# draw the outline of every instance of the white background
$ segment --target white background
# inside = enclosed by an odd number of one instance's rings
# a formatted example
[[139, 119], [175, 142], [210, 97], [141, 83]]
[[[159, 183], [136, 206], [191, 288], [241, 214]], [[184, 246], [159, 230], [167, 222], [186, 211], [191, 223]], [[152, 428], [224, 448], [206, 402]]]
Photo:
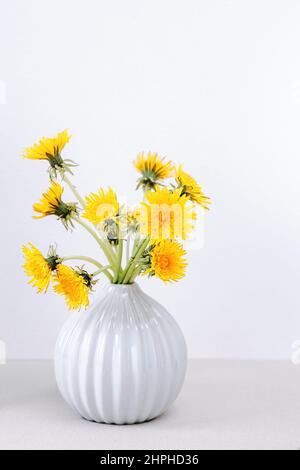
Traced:
[[47, 358], [52, 356], [56, 336], [67, 315], [63, 300], [50, 293], [47, 297], [35, 295], [22, 272], [21, 244], [31, 241], [46, 251], [49, 242], [57, 241], [62, 255], [76, 252], [97, 255], [93, 240], [78, 232], [69, 235], [55, 220], [33, 221], [31, 207], [48, 185], [45, 163], [25, 161], [20, 158], [21, 150], [43, 135], [51, 135], [68, 127], [74, 136], [64, 155], [81, 163], [74, 180], [83, 193], [111, 184], [123, 196], [133, 198], [136, 175], [131, 163], [139, 151], [153, 149], [184, 165], [196, 177], [213, 200], [212, 210], [206, 218], [206, 240], [204, 249], [191, 252], [188, 277], [178, 285], [166, 287], [158, 281], [143, 281], [144, 289], [164, 304], [174, 315], [184, 331], [191, 357], [283, 358], [290, 357], [292, 342], [300, 337], [299, 280], [300, 60], [300, 2], [296, 0], [109, 0], [0, 0], [0, 65], [1, 99], [6, 88], [6, 96], [0, 105], [1, 284], [0, 339], [6, 340], [9, 358]]

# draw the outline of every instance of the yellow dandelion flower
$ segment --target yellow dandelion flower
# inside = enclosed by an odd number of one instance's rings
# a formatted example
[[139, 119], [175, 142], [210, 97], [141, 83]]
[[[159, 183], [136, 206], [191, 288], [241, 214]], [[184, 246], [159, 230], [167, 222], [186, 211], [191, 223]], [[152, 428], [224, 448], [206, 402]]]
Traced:
[[210, 204], [210, 198], [205, 196], [201, 188], [195, 180], [195, 179], [185, 172], [183, 170], [181, 164], [177, 170], [176, 174], [176, 178], [179, 185], [183, 190], [183, 194], [189, 196], [192, 201], [198, 204], [204, 208], [204, 209], [209, 210], [208, 204]]
[[136, 212], [136, 216], [140, 224], [140, 231], [144, 236], [149, 236], [152, 241], [159, 240], [169, 239], [173, 240], [177, 238], [186, 240], [191, 232], [195, 227], [194, 222], [197, 218], [197, 213], [194, 211], [195, 205], [188, 204], [190, 201], [189, 196], [183, 195], [180, 188], [170, 192], [167, 187], [161, 188], [157, 187], [155, 192], [150, 191], [145, 194], [146, 202], [142, 203], [140, 209]]
[[120, 234], [124, 237], [129, 233], [136, 233], [138, 229], [138, 223], [135, 212], [136, 209], [125, 206], [121, 206], [119, 210], [119, 214], [117, 220], [118, 225], [120, 230]]
[[65, 203], [62, 201], [62, 197], [64, 189], [60, 184], [56, 182], [52, 182], [52, 184], [48, 191], [44, 193], [40, 201], [32, 206], [34, 211], [41, 215], [33, 217], [36, 219], [40, 219], [51, 215], [55, 215], [62, 220], [65, 226], [69, 223], [71, 224], [71, 216], [77, 212], [76, 204], [70, 203]]
[[98, 193], [92, 193], [86, 197], [86, 205], [85, 210], [82, 216], [94, 224], [97, 225], [104, 221], [110, 219], [114, 219], [118, 215], [119, 209], [119, 205], [116, 193], [110, 188], [106, 191], [100, 187]]
[[74, 269], [64, 265], [58, 265], [56, 273], [54, 277], [54, 289], [57, 294], [64, 296], [68, 307], [71, 310], [80, 310], [82, 307], [87, 308], [89, 304], [89, 291], [91, 290], [94, 283], [91, 276], [85, 270], [74, 270]]
[[151, 276], [155, 276], [166, 282], [177, 282], [185, 276], [186, 272], [187, 263], [184, 257], [186, 253], [181, 244], [176, 241], [165, 240], [155, 245], [151, 252], [151, 267], [144, 273]]
[[64, 132], [58, 133], [56, 137], [51, 138], [43, 137], [39, 142], [28, 148], [24, 150], [23, 156], [28, 159], [35, 160], [48, 160], [50, 161], [60, 155], [62, 151], [71, 138], [67, 130], [62, 131]]
[[70, 141], [71, 137], [68, 132], [68, 130], [64, 130], [63, 132], [59, 133], [54, 137], [50, 138], [44, 137], [37, 143], [30, 147], [24, 150], [23, 155], [24, 158], [32, 160], [46, 160], [49, 162], [50, 166], [49, 172], [52, 179], [56, 177], [58, 171], [62, 173], [66, 171], [72, 174], [71, 167], [77, 166], [72, 160], [66, 159], [63, 160], [61, 154], [62, 150], [65, 148], [66, 144]]
[[43, 218], [50, 215], [57, 215], [58, 210], [62, 202], [62, 197], [64, 190], [62, 186], [58, 182], [53, 182], [51, 186], [48, 191], [44, 193], [39, 203], [34, 204], [33, 208], [35, 212], [40, 213], [40, 216], [36, 216], [33, 218]]
[[144, 155], [144, 153], [140, 153], [134, 163], [135, 168], [143, 175], [138, 181], [138, 188], [143, 187], [145, 190], [154, 189], [157, 184], [161, 181], [171, 177], [174, 175], [174, 165], [171, 161], [167, 162], [156, 153], [149, 152], [147, 156]]
[[25, 261], [23, 268], [26, 274], [31, 278], [29, 282], [33, 287], [37, 288], [38, 293], [47, 292], [52, 277], [52, 273], [56, 268], [58, 264], [58, 257], [53, 249], [50, 249], [47, 259], [42, 254], [33, 244], [29, 244], [29, 246], [23, 246], [22, 250], [24, 255]]
[[135, 213], [133, 210], [129, 210], [126, 214], [126, 225], [127, 227], [131, 227], [131, 226], [136, 224], [136, 220]]

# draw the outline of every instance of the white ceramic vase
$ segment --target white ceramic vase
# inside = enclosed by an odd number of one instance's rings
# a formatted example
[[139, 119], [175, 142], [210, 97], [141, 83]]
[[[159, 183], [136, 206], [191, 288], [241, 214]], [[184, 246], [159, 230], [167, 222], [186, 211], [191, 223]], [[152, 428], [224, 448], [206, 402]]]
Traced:
[[101, 423], [126, 424], [140, 423], [157, 417], [165, 412], [175, 400], [181, 390], [186, 373], [187, 357], [186, 343], [179, 327], [170, 314], [158, 303], [144, 293], [137, 284], [132, 285], [108, 285], [102, 296], [88, 311], [72, 314], [63, 327], [57, 341], [55, 353], [55, 367], [57, 383], [64, 398], [71, 407], [83, 417], [89, 420]]

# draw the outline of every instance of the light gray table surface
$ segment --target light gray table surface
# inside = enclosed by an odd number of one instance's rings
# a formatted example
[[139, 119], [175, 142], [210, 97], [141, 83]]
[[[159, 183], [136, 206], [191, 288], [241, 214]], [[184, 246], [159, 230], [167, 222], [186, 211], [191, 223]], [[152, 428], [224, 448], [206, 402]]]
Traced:
[[187, 377], [182, 393], [168, 413], [158, 419], [144, 424], [128, 426], [116, 426], [91, 423], [82, 419], [74, 413], [62, 399], [56, 387], [52, 361], [34, 361], [10, 362], [6, 365], [0, 366], [0, 449], [65, 449], [130, 450], [134, 449], [231, 450], [257, 449], [276, 450], [296, 450], [300, 448], [300, 368], [288, 362], [269, 362], [214, 360], [190, 360]]

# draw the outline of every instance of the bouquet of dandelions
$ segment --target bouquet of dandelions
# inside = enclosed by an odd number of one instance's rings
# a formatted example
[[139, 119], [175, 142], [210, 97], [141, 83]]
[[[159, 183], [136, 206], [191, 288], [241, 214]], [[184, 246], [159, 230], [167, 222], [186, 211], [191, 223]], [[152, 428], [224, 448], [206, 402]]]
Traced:
[[[137, 187], [144, 189], [144, 200], [134, 209], [130, 210], [119, 203], [116, 193], [110, 188], [106, 189], [100, 188], [98, 192], [89, 194], [86, 198], [82, 198], [70, 179], [73, 168], [77, 165], [71, 160], [62, 158], [62, 152], [70, 138], [67, 129], [53, 138], [42, 138], [40, 142], [25, 150], [23, 154], [24, 158], [34, 160], [47, 160], [51, 187], [43, 195], [40, 201], [33, 205], [36, 220], [52, 215], [62, 222], [67, 230], [79, 226], [88, 231], [98, 245], [106, 259], [104, 263], [97, 259], [81, 255], [61, 256], [54, 246], [50, 246], [48, 253], [45, 257], [32, 243], [23, 247], [25, 262], [23, 268], [30, 279], [29, 283], [40, 293], [46, 293], [52, 282], [55, 292], [63, 296], [70, 310], [76, 310], [89, 305], [89, 295], [93, 290], [101, 275], [106, 276], [112, 284], [133, 284], [139, 275], [155, 276], [166, 282], [174, 282], [184, 277], [187, 265], [185, 257], [186, 253], [179, 240], [185, 241], [193, 229], [196, 218], [195, 202], [207, 210], [210, 201], [203, 193], [200, 187], [192, 177], [183, 171], [182, 166], [178, 167], [153, 153], [139, 154], [133, 165], [141, 175]], [[64, 185], [69, 187], [77, 202], [67, 202], [63, 199]], [[70, 267], [67, 263], [78, 261], [82, 266]], [[93, 272], [85, 265], [94, 266]], [[171, 180], [170, 185], [166, 185], [166, 180]]]

